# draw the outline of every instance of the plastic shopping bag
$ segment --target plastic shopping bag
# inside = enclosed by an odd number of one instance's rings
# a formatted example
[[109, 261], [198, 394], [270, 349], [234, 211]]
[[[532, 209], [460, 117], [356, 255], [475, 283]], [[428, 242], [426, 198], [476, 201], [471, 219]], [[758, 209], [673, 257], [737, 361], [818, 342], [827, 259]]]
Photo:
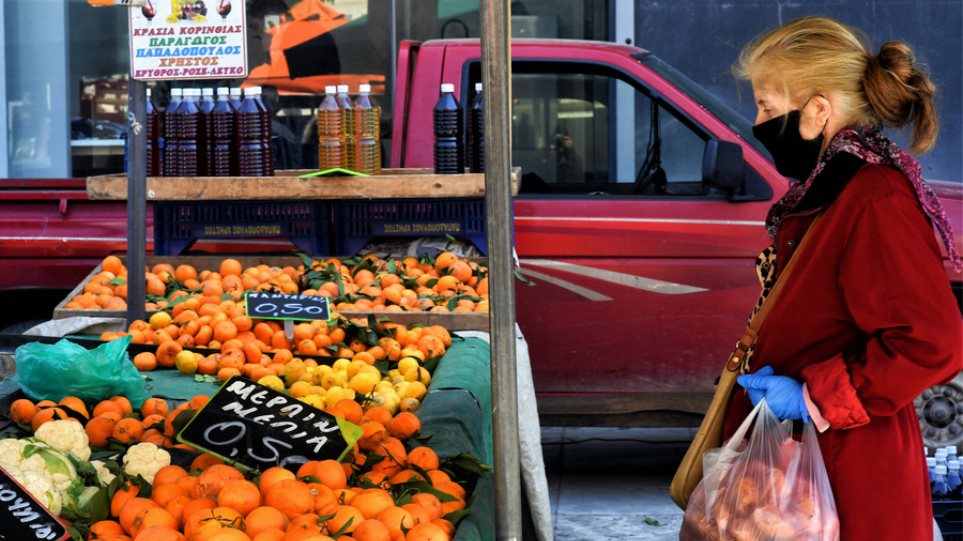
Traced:
[[65, 339], [53, 344], [34, 342], [19, 346], [15, 352], [16, 371], [15, 378], [26, 395], [35, 400], [49, 400], [58, 401], [65, 396], [75, 396], [89, 402], [96, 402], [114, 395], [125, 395], [134, 407], [139, 407], [150, 395], [145, 381], [128, 357], [126, 351], [132, 337], [128, 336], [104, 344], [94, 349], [90, 350]]
[[[809, 422], [804, 426], [801, 442], [792, 438], [790, 422], [780, 423], [763, 400], [753, 410], [730, 440], [722, 447], [708, 452], [704, 457], [704, 477], [694, 491], [686, 510], [680, 535], [680, 541], [712, 541], [716, 540], [757, 541], [767, 540], [790, 541], [839, 541], [839, 526], [835, 503], [813, 425]], [[752, 434], [746, 437], [751, 426]]]

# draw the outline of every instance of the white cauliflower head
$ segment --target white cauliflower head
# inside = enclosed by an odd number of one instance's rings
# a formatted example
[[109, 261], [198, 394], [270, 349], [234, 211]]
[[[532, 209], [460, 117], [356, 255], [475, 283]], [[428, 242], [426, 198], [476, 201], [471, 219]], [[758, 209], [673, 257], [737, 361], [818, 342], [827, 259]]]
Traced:
[[149, 482], [153, 483], [154, 476], [157, 471], [171, 463], [171, 456], [167, 451], [151, 443], [140, 443], [130, 447], [123, 458], [124, 471], [131, 475], [140, 475]]
[[20, 464], [22, 460], [22, 453], [24, 448], [27, 444], [26, 440], [9, 438], [0, 440], [0, 465], [6, 469], [17, 468]]
[[95, 460], [90, 462], [91, 464], [97, 472], [98, 478], [100, 482], [104, 487], [108, 485], [115, 479], [115, 475], [110, 472], [106, 467], [104, 462], [99, 460]]
[[91, 452], [89, 445], [89, 438], [84, 428], [80, 423], [70, 420], [55, 420], [42, 424], [35, 433], [35, 437], [46, 443], [55, 449], [62, 452], [69, 452], [75, 455], [78, 459], [86, 461], [90, 458]]
[[56, 489], [51, 481], [46, 475], [33, 471], [25, 471], [15, 468], [7, 472], [18, 482], [39, 502], [56, 515], [60, 515], [62, 503], [62, 493]]

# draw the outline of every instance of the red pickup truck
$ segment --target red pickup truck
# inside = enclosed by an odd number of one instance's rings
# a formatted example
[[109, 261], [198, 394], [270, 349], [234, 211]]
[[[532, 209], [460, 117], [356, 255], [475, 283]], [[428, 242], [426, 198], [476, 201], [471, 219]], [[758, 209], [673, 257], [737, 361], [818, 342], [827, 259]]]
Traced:
[[[695, 424], [702, 412], [723, 359], [741, 333], [759, 290], [752, 263], [768, 241], [763, 224], [768, 207], [786, 191], [786, 182], [751, 135], [751, 124], [648, 51], [610, 43], [554, 40], [513, 40], [512, 162], [524, 172], [520, 191], [514, 202], [515, 241], [523, 272], [536, 286], [517, 285], [518, 321], [529, 344], [539, 409], [544, 422], [624, 425]], [[126, 216], [124, 204], [87, 201], [82, 180], [9, 181], [0, 183], [0, 302], [6, 307], [35, 305], [16, 301], [25, 294], [36, 300], [39, 291], [53, 291], [42, 316], [107, 253], [125, 250]], [[391, 140], [391, 167], [432, 167], [431, 113], [441, 82], [453, 83], [461, 103], [470, 103], [475, 83], [481, 80], [479, 40], [404, 42], [399, 52]], [[963, 440], [963, 380], [921, 396], [918, 404], [925, 437], [930, 443], [945, 445]], [[958, 246], [963, 232], [963, 186], [933, 182], [953, 223]], [[959, 297], [962, 278], [947, 265], [947, 277]]]

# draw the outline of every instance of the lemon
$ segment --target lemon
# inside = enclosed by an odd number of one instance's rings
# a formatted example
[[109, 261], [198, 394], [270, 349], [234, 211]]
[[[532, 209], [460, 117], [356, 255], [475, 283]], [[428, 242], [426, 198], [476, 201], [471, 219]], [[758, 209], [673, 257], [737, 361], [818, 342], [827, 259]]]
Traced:
[[294, 383], [293, 383], [288, 391], [289, 395], [295, 398], [300, 398], [309, 394], [310, 394], [311, 386], [308, 382], [299, 381]]
[[380, 378], [369, 373], [360, 373], [351, 378], [349, 384], [350, 388], [359, 393], [366, 395], [370, 393], [380, 381]]
[[423, 399], [427, 392], [427, 387], [423, 383], [419, 381], [415, 381], [410, 383], [402, 396], [404, 398], [415, 398], [419, 400]]
[[312, 406], [320, 409], [325, 407], [325, 402], [323, 398], [317, 395], [307, 395], [298, 399]]
[[281, 374], [287, 382], [293, 383], [302, 379], [307, 370], [302, 360], [297, 359], [293, 359], [287, 363], [282, 370]]
[[421, 403], [419, 399], [408, 397], [401, 400], [400, 405], [400, 410], [403, 412], [414, 412], [421, 408]]
[[327, 406], [334, 406], [336, 403], [344, 398], [347, 398], [347, 394], [345, 391], [345, 389], [339, 386], [335, 386], [328, 388], [323, 400]]
[[195, 353], [188, 350], [184, 350], [175, 355], [175, 367], [180, 373], [190, 375], [196, 373], [198, 366], [198, 361]]
[[419, 349], [415, 347], [411, 346], [406, 346], [402, 351], [402, 357], [414, 357], [418, 359], [422, 362], [426, 361], [425, 360], [425, 354]]
[[398, 371], [403, 374], [413, 368], [417, 368], [420, 364], [418, 359], [413, 357], [405, 357], [400, 359], [398, 365]]
[[172, 319], [171, 315], [169, 313], [162, 311], [158, 311], [152, 315], [149, 319], [150, 327], [154, 330], [158, 330], [163, 328], [167, 326], [171, 323]]
[[344, 358], [340, 358], [334, 362], [333, 362], [331, 366], [333, 370], [338, 371], [347, 371], [347, 370], [351, 363], [351, 359]]
[[258, 384], [265, 386], [273, 390], [280, 392], [284, 392], [285, 388], [284, 382], [276, 375], [268, 375], [270, 376], [265, 376], [258, 380]]

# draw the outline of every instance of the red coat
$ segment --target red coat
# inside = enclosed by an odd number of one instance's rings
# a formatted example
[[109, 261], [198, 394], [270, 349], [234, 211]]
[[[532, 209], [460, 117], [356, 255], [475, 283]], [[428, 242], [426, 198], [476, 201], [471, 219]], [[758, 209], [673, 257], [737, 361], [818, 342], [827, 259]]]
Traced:
[[[941, 248], [908, 180], [897, 170], [880, 165], [857, 165], [858, 170], [833, 202], [786, 216], [777, 239], [777, 266], [784, 267], [820, 207], [826, 211], [806, 251], [765, 322], [753, 352], [752, 371], [770, 364], [778, 375], [790, 376], [806, 383], [812, 399], [832, 427], [820, 434], [819, 441], [838, 508], [842, 541], [929, 541], [933, 539], [931, 497], [920, 429], [912, 400], [928, 387], [952, 379], [963, 367], [963, 324], [942, 263]], [[731, 435], [750, 409], [746, 392], [738, 389], [728, 412], [725, 437]]]

